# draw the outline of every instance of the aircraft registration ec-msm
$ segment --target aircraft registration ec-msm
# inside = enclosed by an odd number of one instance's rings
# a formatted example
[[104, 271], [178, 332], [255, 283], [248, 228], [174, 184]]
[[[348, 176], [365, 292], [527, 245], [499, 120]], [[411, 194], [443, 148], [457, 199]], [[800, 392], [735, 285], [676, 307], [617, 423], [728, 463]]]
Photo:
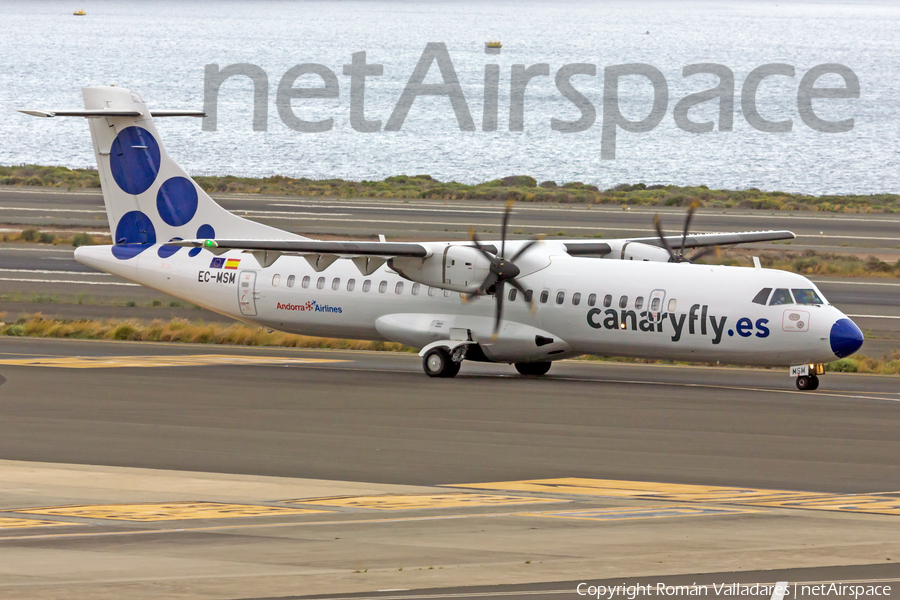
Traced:
[[318, 241], [241, 218], [218, 206], [165, 152], [152, 117], [203, 115], [199, 112], [150, 110], [139, 95], [118, 87], [84, 87], [84, 110], [22, 112], [41, 117], [68, 116], [88, 118], [113, 245], [77, 247], [74, 257], [81, 263], [183, 299], [241, 321], [293, 333], [370, 340], [388, 340], [419, 348], [426, 374], [437, 377], [455, 377], [463, 360], [511, 363], [524, 375], [544, 375], [553, 361], [582, 354], [789, 367], [799, 389], [816, 389], [823, 364], [855, 353], [862, 345], [863, 333], [805, 277], [780, 270], [692, 264], [687, 249], [705, 253], [719, 246], [795, 237], [789, 230], [695, 235], [664, 236], [657, 220], [658, 237], [607, 240], [507, 240], [508, 207], [503, 217], [501, 239], [458, 242]]

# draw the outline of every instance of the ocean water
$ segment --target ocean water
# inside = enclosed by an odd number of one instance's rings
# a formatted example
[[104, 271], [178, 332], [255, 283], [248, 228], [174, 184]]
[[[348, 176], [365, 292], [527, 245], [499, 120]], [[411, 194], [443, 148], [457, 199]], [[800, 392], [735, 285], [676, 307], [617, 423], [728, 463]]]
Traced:
[[[80, 119], [36, 119], [13, 112], [17, 108], [81, 108], [81, 86], [111, 84], [135, 90], [154, 108], [203, 108], [205, 64], [255, 63], [268, 74], [268, 130], [252, 131], [253, 89], [248, 78], [230, 78], [219, 91], [217, 131], [202, 131], [200, 119], [167, 119], [156, 122], [169, 152], [192, 174], [284, 175], [317, 178], [379, 179], [390, 175], [428, 173], [439, 179], [472, 182], [525, 173], [542, 180], [581, 181], [608, 187], [624, 182], [670, 183], [822, 193], [900, 193], [900, 2], [672, 2], [402, 1], [245, 1], [241, 2], [68, 0], [0, 3], [0, 165], [30, 163], [87, 166], [95, 164], [87, 128]], [[627, 63], [648, 63], [663, 72], [669, 86], [668, 112], [660, 125], [647, 133], [618, 132], [615, 160], [600, 160], [604, 67]], [[386, 132], [383, 128], [428, 42], [445, 42], [477, 130], [461, 132], [447, 97], [419, 97], [399, 132]], [[679, 98], [716, 85], [713, 76], [681, 77], [684, 66], [708, 62], [723, 64], [735, 73], [734, 131], [687, 133], [675, 127], [672, 111]], [[853, 131], [837, 134], [813, 132], [799, 117], [796, 95], [802, 74], [822, 62], [847, 65], [860, 77], [860, 98], [814, 101], [818, 115], [831, 120], [855, 118]], [[305, 120], [335, 119], [332, 131], [302, 134], [283, 125], [275, 104], [277, 84], [292, 65], [321, 63], [338, 75], [339, 98], [294, 101], [294, 111]], [[794, 65], [796, 77], [768, 77], [758, 89], [759, 113], [772, 120], [794, 119], [791, 133], [764, 133], [751, 128], [741, 113], [740, 90], [749, 71], [768, 62]], [[587, 132], [563, 133], [550, 130], [551, 118], [574, 120], [581, 114], [554, 86], [556, 70], [568, 63], [596, 64], [597, 76], [577, 76], [571, 81], [596, 106], [597, 120]], [[366, 51], [368, 62], [383, 65], [383, 75], [366, 81], [366, 119], [381, 119], [382, 131], [362, 134], [350, 126], [350, 82], [341, 69], [357, 51]], [[508, 131], [511, 66], [549, 63], [550, 77], [535, 77], [527, 87], [523, 132]], [[634, 77], [622, 79], [618, 99], [624, 116], [637, 120], [649, 113], [653, 101], [650, 83]], [[481, 129], [485, 64], [500, 65], [498, 131]], [[692, 109], [693, 121], [719, 120], [716, 101]], [[485, 55], [484, 42], [496, 38], [504, 42], [500, 56]], [[440, 82], [437, 65], [432, 65], [425, 83]], [[840, 84], [840, 78], [822, 78], [819, 85]], [[318, 78], [301, 79], [305, 85], [322, 85]], [[87, 17], [72, 16], [76, 8], [85, 8]]]

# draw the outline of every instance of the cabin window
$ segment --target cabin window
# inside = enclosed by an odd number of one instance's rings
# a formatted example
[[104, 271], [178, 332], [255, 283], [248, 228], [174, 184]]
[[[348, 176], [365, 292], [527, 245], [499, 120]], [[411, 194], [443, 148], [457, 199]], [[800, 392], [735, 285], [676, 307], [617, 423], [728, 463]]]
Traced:
[[414, 283], [411, 289], [411, 292], [413, 296], [417, 296], [419, 293], [421, 285], [418, 283]]
[[348, 280], [347, 285], [347, 291], [353, 291], [355, 288], [355, 279], [350, 279]]
[[324, 289], [326, 280], [325, 277], [319, 277], [317, 281], [316, 287], [320, 290]]
[[339, 290], [341, 281], [340, 278], [334, 278], [332, 282], [332, 290], [336, 290], [335, 291]]
[[277, 287], [279, 285], [281, 277], [280, 274], [275, 274], [273, 277], [272, 281], [272, 285], [273, 287]]
[[435, 296], [437, 291], [437, 288], [433, 287], [429, 287], [428, 290], [428, 296]]
[[650, 309], [651, 311], [655, 312], [659, 311], [661, 303], [661, 299], [658, 297], [656, 297], [651, 300]]
[[573, 294], [572, 299], [572, 303], [575, 307], [576, 306], [580, 304], [581, 296], [581, 292], [577, 292]]
[[557, 293], [556, 300], [556, 304], [561, 306], [564, 302], [565, 298], [565, 291], [560, 291]]
[[543, 304], [547, 302], [549, 298], [549, 290], [543, 290], [540, 295], [540, 302]]
[[611, 307], [612, 303], [612, 296], [608, 293], [604, 298], [603, 303], [603, 307], [607, 308]]
[[637, 297], [635, 300], [635, 309], [638, 310], [642, 309], [644, 302], [644, 298], [642, 297]]
[[364, 292], [369, 292], [371, 288], [371, 280], [366, 279], [363, 283], [362, 290]]
[[814, 289], [792, 289], [792, 292], [797, 304], [806, 305], [821, 305], [825, 303], [823, 301]]
[[624, 295], [620, 297], [619, 304], [619, 308], [624, 309], [627, 307], [628, 303], [628, 299], [627, 295]]
[[308, 276], [304, 276], [302, 280], [301, 281], [301, 287], [305, 289], [309, 287], [311, 280], [312, 279]]
[[525, 302], [530, 303], [532, 302], [533, 296], [533, 290], [530, 289], [525, 292], [524, 297]]
[[287, 279], [287, 285], [288, 289], [293, 287], [295, 283], [295, 279], [296, 279], [294, 275], [290, 275]]
[[752, 301], [754, 303], [762, 305], [766, 305], [769, 296], [773, 288], [764, 288], [759, 291]]
[[517, 289], [515, 288], [511, 288], [508, 295], [508, 299], [510, 302], [514, 302], [517, 296]]
[[667, 308], [668, 312], [673, 313], [675, 312], [677, 303], [676, 299], [670, 299]]
[[593, 293], [589, 295], [588, 300], [587, 302], [588, 306], [595, 306], [597, 298], [597, 294]]
[[444, 290], [444, 295], [446, 298], [450, 298], [452, 293], [451, 290]]
[[788, 289], [776, 289], [773, 293], [768, 305], [776, 305], [793, 304], [793, 300]]
[[388, 283], [388, 282], [384, 280], [380, 282], [379, 287], [378, 289], [379, 293], [385, 293], [387, 289]]
[[395, 294], [402, 294], [404, 286], [403, 282], [401, 281], [395, 285]]

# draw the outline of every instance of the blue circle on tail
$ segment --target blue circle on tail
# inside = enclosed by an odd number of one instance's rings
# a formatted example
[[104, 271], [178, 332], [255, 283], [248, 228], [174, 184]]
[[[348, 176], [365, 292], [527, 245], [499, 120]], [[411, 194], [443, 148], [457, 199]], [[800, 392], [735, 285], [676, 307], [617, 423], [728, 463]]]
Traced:
[[156, 235], [154, 226], [148, 216], [140, 211], [131, 211], [122, 216], [116, 227], [115, 236], [112, 252], [115, 257], [121, 260], [125, 260], [136, 256], [156, 243]]
[[135, 195], [143, 193], [151, 187], [159, 172], [161, 155], [158, 143], [148, 130], [135, 126], [130, 126], [119, 132], [111, 147], [109, 156], [111, 172], [118, 186], [127, 193]]
[[189, 179], [182, 177], [172, 177], [161, 185], [157, 194], [157, 209], [160, 216], [165, 223], [174, 227], [182, 226], [190, 221], [196, 213], [198, 206], [198, 195], [195, 186]]

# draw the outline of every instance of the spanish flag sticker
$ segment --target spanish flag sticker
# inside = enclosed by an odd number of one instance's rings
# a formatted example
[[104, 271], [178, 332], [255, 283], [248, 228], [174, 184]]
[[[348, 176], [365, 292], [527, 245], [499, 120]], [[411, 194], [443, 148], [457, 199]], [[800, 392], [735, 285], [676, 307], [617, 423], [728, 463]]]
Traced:
[[226, 262], [224, 268], [227, 269], [237, 269], [240, 263], [240, 259], [233, 258], [229, 258]]

